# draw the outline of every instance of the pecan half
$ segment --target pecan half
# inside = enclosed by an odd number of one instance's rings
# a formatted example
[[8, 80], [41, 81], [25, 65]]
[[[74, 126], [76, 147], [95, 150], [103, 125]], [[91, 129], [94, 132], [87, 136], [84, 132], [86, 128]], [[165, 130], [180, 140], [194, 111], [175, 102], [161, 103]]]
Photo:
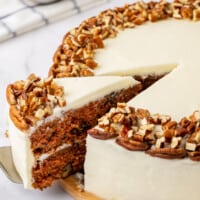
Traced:
[[30, 127], [29, 126], [21, 115], [20, 112], [15, 105], [11, 105], [10, 107], [9, 114], [10, 117], [13, 122], [16, 126], [22, 130], [26, 130]]
[[94, 138], [104, 140], [110, 139], [118, 136], [118, 134], [114, 133], [109, 133], [98, 130], [94, 128], [89, 130], [88, 129], [87, 133]]
[[198, 151], [194, 151], [196, 152], [189, 152], [188, 154], [190, 159], [194, 161], [200, 161], [200, 152]]
[[6, 93], [7, 102], [11, 105], [13, 105], [17, 104], [17, 103], [14, 92], [13, 91], [12, 85], [11, 84], [7, 86]]
[[150, 149], [146, 151], [146, 153], [154, 157], [158, 157], [166, 159], [177, 159], [186, 157], [187, 153], [187, 151], [185, 149], [181, 148], [174, 149], [170, 148], [157, 148], [155, 149]]
[[149, 145], [145, 143], [133, 140], [126, 140], [121, 138], [117, 138], [116, 141], [116, 143], [125, 148], [132, 151], [143, 151], [148, 149], [149, 147]]

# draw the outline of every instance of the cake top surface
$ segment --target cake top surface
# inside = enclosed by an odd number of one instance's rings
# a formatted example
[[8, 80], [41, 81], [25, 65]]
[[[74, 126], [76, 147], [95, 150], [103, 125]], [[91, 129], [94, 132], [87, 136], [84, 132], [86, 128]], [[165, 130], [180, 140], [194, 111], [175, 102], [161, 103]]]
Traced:
[[101, 75], [102, 74], [128, 74], [137, 75], [158, 73], [162, 74], [171, 71], [177, 67], [193, 67], [199, 63], [198, 56], [198, 51], [200, 43], [198, 39], [200, 30], [200, 23], [186, 20], [169, 19], [167, 20], [163, 20], [155, 23], [147, 22], [140, 26], [132, 29], [128, 29], [119, 32], [116, 38], [104, 40], [104, 49], [96, 50], [95, 59], [100, 66], [95, 70], [95, 74]]

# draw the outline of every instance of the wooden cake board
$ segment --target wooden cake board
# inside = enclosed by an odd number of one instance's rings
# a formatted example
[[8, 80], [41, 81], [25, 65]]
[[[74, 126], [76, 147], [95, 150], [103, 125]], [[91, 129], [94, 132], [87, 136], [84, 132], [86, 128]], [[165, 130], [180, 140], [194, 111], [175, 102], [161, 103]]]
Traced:
[[83, 191], [81, 191], [80, 184], [78, 180], [75, 176], [76, 175], [72, 175], [65, 179], [61, 180], [60, 181], [61, 186], [63, 187], [66, 192], [76, 200], [104, 200], [100, 198], [91, 193]]

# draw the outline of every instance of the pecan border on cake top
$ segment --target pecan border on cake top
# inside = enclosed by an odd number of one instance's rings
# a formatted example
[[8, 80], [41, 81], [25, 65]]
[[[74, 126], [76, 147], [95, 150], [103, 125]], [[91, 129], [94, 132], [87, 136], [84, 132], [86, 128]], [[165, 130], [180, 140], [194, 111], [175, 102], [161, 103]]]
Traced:
[[77, 27], [73, 29], [64, 36], [62, 43], [54, 54], [53, 63], [49, 71], [49, 75], [58, 78], [63, 77], [86, 76], [91, 76], [95, 75], [95, 70], [98, 66], [98, 64], [95, 60], [95, 50], [97, 49], [104, 48], [104, 40], [110, 38], [115, 38], [119, 31], [129, 28], [133, 28], [136, 26], [141, 25], [148, 21], [152, 22], [156, 22], [162, 20], [170, 18], [181, 19], [185, 19], [189, 20], [196, 21], [200, 20], [200, 0], [176, 0], [171, 3], [163, 0], [159, 2], [153, 2], [153, 1], [146, 3], [141, 1], [131, 4], [127, 4], [124, 6], [106, 10], [102, 12], [98, 15], [90, 18], [84, 21]]
[[178, 159], [182, 158], [187, 157], [194, 161], [200, 161], [200, 111], [195, 111], [188, 117], [184, 117], [178, 122], [171, 119], [171, 116], [167, 115], [157, 114], [151, 114], [148, 110], [144, 109], [138, 109], [129, 106], [125, 103], [118, 103], [117, 108], [111, 108], [109, 112], [98, 120], [98, 125], [94, 128], [89, 130], [88, 133], [91, 136], [98, 139], [109, 139], [114, 138], [116, 143], [126, 149], [132, 151], [143, 151], [151, 156], [169, 159]]

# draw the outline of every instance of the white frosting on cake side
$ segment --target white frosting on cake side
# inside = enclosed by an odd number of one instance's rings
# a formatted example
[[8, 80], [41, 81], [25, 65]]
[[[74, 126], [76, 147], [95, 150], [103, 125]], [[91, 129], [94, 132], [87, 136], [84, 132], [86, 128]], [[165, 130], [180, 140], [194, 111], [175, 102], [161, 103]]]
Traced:
[[16, 169], [18, 172], [23, 181], [24, 187], [27, 188], [32, 188], [32, 182], [33, 182], [32, 178], [32, 174], [31, 169], [32, 171], [32, 166], [34, 166], [34, 158], [33, 154], [31, 150], [31, 146], [29, 138], [29, 135], [21, 131], [15, 126], [10, 118], [8, 118], [9, 128], [9, 137], [11, 145], [12, 155], [13, 155], [13, 159]]
[[154, 23], [148, 22], [136, 27], [132, 29], [126, 29], [123, 31], [119, 31], [117, 37], [112, 39], [106, 39], [104, 42], [105, 48], [97, 50], [95, 57], [95, 59], [100, 66], [95, 71], [95, 75], [110, 74], [118, 74], [122, 75], [133, 74], [165, 73], [170, 71], [178, 65], [188, 61], [193, 64], [198, 64], [198, 58], [200, 42], [199, 37], [200, 27], [200, 23], [183, 20], [168, 19], [170, 20], [165, 20]]
[[195, 162], [188, 159], [174, 160], [161, 159], [147, 155], [143, 152], [129, 151], [116, 144], [113, 139], [109, 140], [101, 140], [95, 139], [88, 135], [87, 140], [87, 151], [85, 165], [85, 177], [84, 181], [85, 185], [85, 190], [91, 192], [104, 199], [109, 200], [130, 200], [134, 199], [143, 200], [148, 200], [152, 199], [157, 200], [167, 200], [171, 199], [176, 200], [186, 200], [190, 199], [195, 200], [200, 200], [200, 193], [199, 189], [200, 179], [199, 162]]
[[[55, 117], [62, 116], [62, 112], [65, 111], [78, 108], [90, 102], [98, 99], [104, 96], [109, 94], [114, 91], [116, 91], [134, 86], [139, 83], [131, 77], [124, 77], [108, 76], [106, 77], [96, 77], [74, 78], [68, 78], [58, 79], [54, 80], [57, 84], [64, 87], [66, 102], [67, 100], [67, 106], [64, 108], [56, 108], [53, 115], [49, 117], [44, 120], [38, 122], [37, 126], [30, 128], [29, 132], [24, 132], [18, 129], [9, 118], [9, 132], [12, 150], [13, 157], [16, 168], [23, 181], [25, 188], [31, 189], [33, 181], [32, 174], [32, 167], [35, 165], [36, 161], [33, 155], [31, 148], [30, 136], [36, 129], [40, 125], [44, 122], [47, 121], [53, 120]], [[52, 154], [50, 153], [46, 153], [42, 155], [36, 160], [42, 161], [47, 158]], [[56, 151], [60, 150], [60, 149], [69, 147], [65, 145], [58, 147]]]

